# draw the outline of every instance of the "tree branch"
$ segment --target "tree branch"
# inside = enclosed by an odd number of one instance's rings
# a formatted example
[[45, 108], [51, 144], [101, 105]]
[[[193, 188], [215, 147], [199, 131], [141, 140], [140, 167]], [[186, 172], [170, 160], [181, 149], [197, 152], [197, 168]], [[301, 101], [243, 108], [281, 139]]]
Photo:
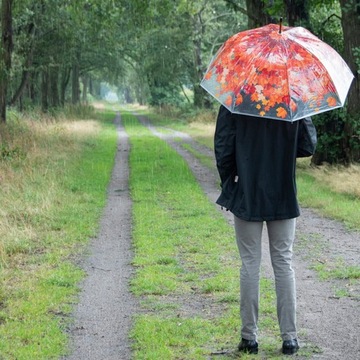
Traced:
[[334, 13], [335, 14], [330, 15], [325, 21], [324, 20], [322, 24], [322, 28], [324, 27], [326, 23], [330, 21], [332, 17], [336, 17], [337, 18], [341, 21], [341, 17]]
[[233, 0], [223, 0], [227, 3], [231, 6], [232, 6], [235, 11], [238, 11], [245, 15], [255, 22], [259, 22], [259, 19], [255, 17], [248, 13], [248, 11], [244, 8], [239, 5]]

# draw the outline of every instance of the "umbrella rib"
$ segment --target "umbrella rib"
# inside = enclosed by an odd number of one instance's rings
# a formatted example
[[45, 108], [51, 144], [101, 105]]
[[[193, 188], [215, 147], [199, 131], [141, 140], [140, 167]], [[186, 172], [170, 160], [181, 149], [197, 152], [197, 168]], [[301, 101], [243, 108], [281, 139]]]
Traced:
[[282, 40], [282, 44], [284, 48], [286, 53], [286, 57], [284, 62], [285, 64], [287, 76], [286, 77], [287, 86], [289, 97], [288, 111], [290, 112], [290, 119], [293, 119], [293, 112], [290, 105], [291, 101], [291, 89], [289, 79], [289, 72], [288, 65], [289, 53], [288, 48], [286, 44], [286, 41]]
[[[299, 46], [307, 52], [311, 54], [317, 61], [317, 63], [319, 67], [323, 72], [327, 74], [334, 84], [338, 83], [335, 81], [332, 73], [328, 71], [328, 70], [323, 63], [323, 61], [315, 52], [311, 46], [307, 46], [302, 43], [298, 38], [296, 38], [297, 42], [298, 47]], [[337, 99], [339, 99], [341, 105], [334, 107], [335, 108], [340, 107], [344, 104], [346, 96], [346, 95], [348, 91], [344, 92], [343, 100], [339, 93], [338, 86], [334, 86], [334, 92], [336, 95]], [[334, 56], [339, 54], [332, 48], [326, 44], [324, 45], [327, 45], [330, 52], [335, 52]], [[304, 42], [307, 43], [310, 41], [314, 41], [315, 40], [309, 37], [308, 38], [304, 38]], [[350, 81], [348, 87], [347, 91], [350, 88], [351, 82]], [[330, 57], [334, 54], [329, 54], [326, 56]], [[344, 79], [342, 79], [341, 83], [344, 83]], [[292, 37], [291, 33], [290, 32], [290, 37]], [[335, 70], [334, 74], [337, 74]], [[344, 61], [342, 58], [340, 60]]]

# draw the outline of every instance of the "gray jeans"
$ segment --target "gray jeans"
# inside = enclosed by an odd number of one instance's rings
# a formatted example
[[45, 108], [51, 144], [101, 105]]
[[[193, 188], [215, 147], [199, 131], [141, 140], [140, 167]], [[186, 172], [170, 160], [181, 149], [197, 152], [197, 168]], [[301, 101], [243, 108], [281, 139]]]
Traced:
[[[287, 219], [289, 220], [267, 221], [271, 261], [274, 272], [277, 301], [277, 312], [281, 336], [284, 341], [293, 339], [297, 337], [296, 330], [296, 292], [294, 271], [291, 265], [293, 244], [295, 236], [296, 219]], [[242, 323], [241, 332], [242, 338], [249, 340], [257, 340], [257, 328], [259, 305], [259, 288], [261, 253], [261, 242], [263, 227], [263, 222], [251, 222], [240, 219], [235, 216], [235, 230], [237, 243], [239, 250], [242, 263], [240, 273], [240, 310]]]

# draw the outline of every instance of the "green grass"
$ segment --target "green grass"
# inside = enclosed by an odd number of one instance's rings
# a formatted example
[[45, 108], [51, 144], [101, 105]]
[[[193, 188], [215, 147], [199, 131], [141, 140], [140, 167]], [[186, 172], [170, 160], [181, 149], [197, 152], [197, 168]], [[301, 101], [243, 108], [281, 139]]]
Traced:
[[346, 264], [344, 260], [340, 257], [334, 257], [330, 254], [324, 257], [324, 251], [327, 246], [327, 241], [317, 234], [311, 234], [309, 235], [300, 235], [297, 240], [298, 240], [295, 244], [295, 250], [304, 253], [304, 257], [311, 263], [311, 268], [316, 270], [321, 280], [335, 279], [346, 280], [355, 280], [360, 279], [360, 266]]
[[338, 262], [329, 266], [328, 264], [320, 264], [314, 265], [314, 269], [318, 272], [320, 277], [322, 280], [335, 279], [360, 279], [360, 266], [347, 266], [342, 263], [344, 262]]
[[[65, 330], [73, 304], [78, 293], [78, 282], [85, 276], [74, 261], [81, 256], [90, 237], [96, 234], [99, 219], [106, 200], [106, 188], [111, 175], [116, 147], [116, 133], [112, 123], [114, 113], [103, 113], [100, 121], [69, 121], [60, 120], [46, 124], [34, 123], [32, 128], [22, 127], [22, 147], [28, 146], [23, 152], [29, 155], [2, 161], [0, 165], [4, 174], [12, 178], [12, 182], [6, 182], [0, 191], [0, 199], [2, 203], [2, 218], [0, 222], [1, 248], [0, 328], [0, 358], [8, 360], [17, 359], [57, 359], [63, 353], [68, 341]], [[17, 141], [10, 136], [7, 140], [9, 144]], [[12, 130], [15, 134], [19, 131], [16, 124]], [[96, 126], [94, 131], [89, 131], [94, 122]]]
[[299, 201], [304, 206], [314, 208], [320, 213], [327, 217], [341, 221], [348, 227], [355, 230], [360, 230], [360, 200], [355, 196], [336, 192], [327, 186], [320, 183], [311, 175], [306, 172], [307, 171], [299, 168], [297, 179]]
[[209, 157], [201, 153], [195, 149], [189, 144], [184, 144], [186, 143], [182, 144], [183, 148], [184, 148], [190, 152], [195, 158], [199, 159], [199, 160], [202, 164], [210, 169], [213, 169], [214, 167], [215, 161], [213, 158], [209, 158]]

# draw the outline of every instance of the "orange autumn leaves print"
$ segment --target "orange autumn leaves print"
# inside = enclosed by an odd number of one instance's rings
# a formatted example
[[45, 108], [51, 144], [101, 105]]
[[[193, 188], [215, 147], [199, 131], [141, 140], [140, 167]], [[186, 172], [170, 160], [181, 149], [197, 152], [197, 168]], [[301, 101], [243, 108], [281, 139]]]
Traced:
[[[324, 53], [324, 45], [325, 51], [334, 50], [303, 28], [295, 28], [283, 27], [283, 32], [279, 34], [279, 26], [274, 24], [238, 33], [227, 40], [215, 56], [208, 69], [201, 84], [205, 89], [231, 111], [233, 112], [286, 120], [294, 120], [333, 108], [341, 106], [338, 94], [338, 90], [327, 68], [315, 54], [322, 54], [330, 61], [335, 61], [331, 53]], [[302, 29], [296, 38], [289, 30]], [[311, 51], [311, 47], [315, 47], [315, 51]]]

